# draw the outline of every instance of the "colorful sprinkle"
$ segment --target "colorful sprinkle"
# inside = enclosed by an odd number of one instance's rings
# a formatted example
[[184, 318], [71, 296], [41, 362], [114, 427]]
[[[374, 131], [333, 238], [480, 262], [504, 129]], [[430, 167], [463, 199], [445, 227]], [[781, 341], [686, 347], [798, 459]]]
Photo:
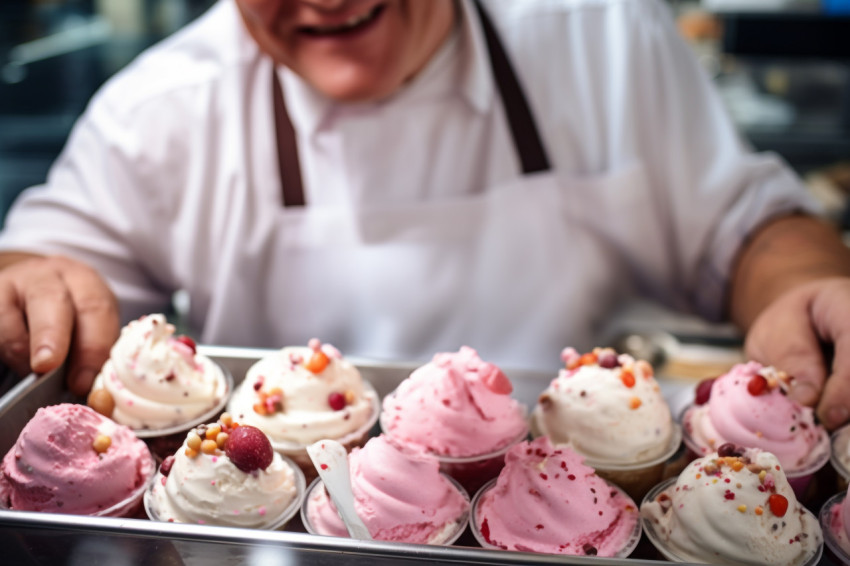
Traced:
[[769, 508], [774, 515], [778, 517], [782, 517], [786, 514], [788, 507], [788, 501], [785, 497], [780, 494], [771, 494], [768, 499]]

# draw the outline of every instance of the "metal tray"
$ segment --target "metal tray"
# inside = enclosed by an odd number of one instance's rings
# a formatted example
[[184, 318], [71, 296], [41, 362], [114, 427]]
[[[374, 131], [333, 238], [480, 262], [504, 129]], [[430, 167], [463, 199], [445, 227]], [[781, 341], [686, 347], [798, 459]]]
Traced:
[[[243, 564], [291, 564], [373, 566], [420, 563], [437, 564], [600, 564], [600, 558], [554, 556], [480, 549], [468, 531], [455, 546], [441, 547], [314, 536], [305, 533], [298, 519], [294, 519], [285, 530], [273, 532], [249, 529], [156, 522], [139, 519], [118, 519], [0, 510], [0, 564], [162, 564], [166, 565], [238, 563]], [[65, 402], [81, 402], [65, 389], [62, 368], [41, 377], [30, 375], [12, 387], [0, 400], [0, 457], [14, 445], [20, 431], [39, 407]], [[352, 359], [366, 379], [372, 383], [382, 397], [393, 390], [418, 364], [401, 364]], [[272, 350], [200, 346], [199, 351], [213, 358], [231, 371], [237, 384], [243, 380], [248, 367]], [[553, 374], [518, 370], [507, 372], [515, 387], [514, 396], [531, 407], [552, 378]], [[644, 539], [631, 559], [604, 559], [604, 563], [629, 566], [661, 564], [649, 543]], [[672, 404], [680, 404], [683, 392], [681, 385], [661, 378], [662, 389]]]

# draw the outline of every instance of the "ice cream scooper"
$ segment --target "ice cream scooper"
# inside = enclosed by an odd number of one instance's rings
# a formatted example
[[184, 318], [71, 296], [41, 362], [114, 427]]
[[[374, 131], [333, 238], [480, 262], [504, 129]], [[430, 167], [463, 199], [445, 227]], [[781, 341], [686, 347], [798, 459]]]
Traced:
[[371, 540], [372, 538], [367, 528], [355, 511], [353, 493], [351, 489], [351, 482], [346, 450], [339, 442], [328, 439], [318, 441], [307, 447], [307, 451], [321, 479], [341, 517], [351, 537], [360, 540]]

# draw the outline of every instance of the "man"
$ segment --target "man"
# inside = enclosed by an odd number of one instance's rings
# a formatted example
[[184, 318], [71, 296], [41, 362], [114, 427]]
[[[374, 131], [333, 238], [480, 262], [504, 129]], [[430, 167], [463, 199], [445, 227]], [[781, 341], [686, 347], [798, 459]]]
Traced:
[[[69, 385], [85, 393], [125, 319], [163, 308], [174, 289], [185, 289], [191, 297], [190, 319], [204, 342], [277, 347], [319, 336], [353, 355], [413, 359], [466, 343], [505, 366], [552, 367], [562, 346], [588, 347], [611, 308], [638, 292], [711, 318], [729, 317], [747, 331], [747, 354], [798, 377], [791, 394], [812, 405], [830, 428], [847, 421], [850, 395], [850, 256], [832, 230], [804, 213], [813, 209], [797, 179], [775, 158], [750, 154], [738, 139], [709, 83], [678, 36], [663, 6], [657, 0], [540, 2], [417, 0], [223, 0], [199, 21], [141, 57], [96, 95], [44, 186], [31, 189], [14, 208], [0, 240], [0, 333], [3, 359], [19, 371], [49, 371], [69, 353]], [[821, 353], [821, 343], [835, 344], [832, 364]]]

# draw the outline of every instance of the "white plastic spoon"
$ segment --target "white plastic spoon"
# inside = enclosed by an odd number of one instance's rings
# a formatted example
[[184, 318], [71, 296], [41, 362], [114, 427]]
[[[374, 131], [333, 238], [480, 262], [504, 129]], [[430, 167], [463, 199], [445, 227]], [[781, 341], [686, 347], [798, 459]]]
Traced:
[[339, 442], [327, 439], [318, 441], [307, 447], [307, 451], [321, 479], [340, 515], [351, 537], [360, 540], [371, 540], [372, 538], [366, 526], [355, 512], [353, 495], [346, 450]]

